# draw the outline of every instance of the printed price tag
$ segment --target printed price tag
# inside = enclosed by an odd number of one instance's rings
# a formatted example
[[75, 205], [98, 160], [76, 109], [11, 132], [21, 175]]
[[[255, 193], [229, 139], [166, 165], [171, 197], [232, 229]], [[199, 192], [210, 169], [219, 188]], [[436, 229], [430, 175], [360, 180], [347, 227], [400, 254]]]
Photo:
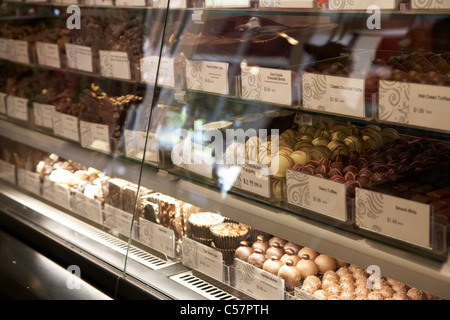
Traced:
[[53, 129], [53, 118], [55, 110], [55, 107], [52, 105], [38, 103], [34, 102], [33, 104], [34, 124], [41, 127]]
[[411, 0], [411, 8], [414, 9], [450, 9], [450, 2], [443, 0], [426, 0], [428, 1], [420, 0]]
[[7, 114], [6, 102], [6, 98], [7, 94], [5, 93], [0, 92], [0, 113], [3, 114]]
[[93, 72], [92, 55], [91, 48], [89, 47], [66, 43], [65, 45], [67, 60], [68, 67], [72, 69], [89, 72]]
[[203, 61], [194, 61], [186, 60], [186, 80], [188, 89], [220, 94], [225, 95], [229, 94], [228, 64], [226, 63]]
[[8, 117], [9, 117], [25, 121], [28, 121], [28, 99], [14, 96], [7, 96], [6, 98], [7, 112]]
[[0, 59], [3, 59], [8, 60], [9, 58], [9, 39], [5, 38], [0, 38]]
[[239, 189], [256, 194], [263, 197], [267, 198], [271, 198], [271, 191], [270, 176], [265, 173], [270, 169], [268, 167], [260, 164], [253, 164], [246, 162], [241, 168], [240, 174], [236, 180], [234, 186]]
[[34, 172], [29, 171], [24, 169], [18, 168], [17, 172], [18, 176], [18, 186], [36, 195], [40, 195], [41, 193], [41, 183], [40, 181], [39, 174]]
[[389, 122], [440, 130], [450, 132], [448, 121], [450, 114], [448, 106], [450, 102], [450, 88], [441, 86], [426, 85], [402, 82], [388, 81], [380, 81], [379, 98], [379, 120]]
[[250, 6], [250, 0], [205, 0], [205, 7], [208, 8], [249, 8]]
[[148, 246], [170, 257], [175, 258], [176, 256], [175, 239], [174, 231], [162, 226], [149, 221], [142, 218], [139, 218], [139, 241]]
[[262, 8], [314, 8], [315, 1], [313, 0], [259, 0], [259, 7]]
[[431, 209], [430, 205], [421, 203], [372, 191], [360, 188], [356, 188], [355, 193], [355, 202], [356, 224], [360, 228], [365, 229], [394, 238], [412, 243], [423, 247], [430, 248], [430, 219]]
[[0, 160], [0, 179], [8, 182], [14, 184], [16, 183], [16, 174], [15, 165], [9, 163], [2, 160]]
[[[185, 0], [171, 0], [170, 3], [169, 8], [178, 9], [186, 9], [187, 7], [187, 1]], [[167, 8], [168, 0], [153, 0], [153, 7], [158, 8]]]
[[[158, 85], [165, 86], [172, 88], [176, 87], [175, 86], [175, 78], [174, 59], [167, 57], [161, 57], [158, 76]], [[154, 85], [155, 84], [158, 65], [159, 57], [155, 56], [147, 57], [141, 59], [140, 63], [141, 79], [142, 82]]]
[[303, 74], [303, 108], [306, 110], [312, 110], [322, 112], [331, 113], [355, 117], [361, 118], [365, 117], [365, 83], [364, 79], [356, 79], [309, 73]]
[[53, 189], [55, 197], [55, 203], [62, 207], [70, 210], [71, 208], [71, 196], [69, 188], [66, 186], [58, 183], [54, 183], [53, 185]]
[[145, 140], [147, 139], [147, 148], [145, 154], [145, 162], [159, 162], [159, 151], [157, 134], [149, 132], [147, 137], [147, 133], [145, 132], [124, 129], [125, 151], [126, 157], [134, 159], [141, 160], [144, 156]]
[[61, 68], [59, 52], [59, 49], [57, 44], [46, 43], [40, 42], [36, 42], [36, 48], [37, 52], [38, 64], [45, 66], [56, 68]]
[[241, 66], [241, 76], [242, 98], [249, 100], [254, 100], [267, 102], [292, 106], [292, 79], [291, 81], [292, 72], [288, 70], [265, 68], [254, 66], [247, 67]]
[[[105, 203], [104, 214], [105, 222], [105, 226], [111, 229], [116, 230], [123, 235], [129, 236], [133, 219], [133, 215], [126, 212], [117, 208], [111, 206]], [[134, 229], [132, 235], [133, 239], [135, 236]]]
[[[174, 164], [189, 171], [193, 172], [211, 179], [213, 178], [213, 165], [215, 160], [212, 154], [213, 150], [210, 148], [188, 141], [184, 141], [184, 145], [182, 142], [174, 148], [176, 148], [172, 153], [172, 160]], [[186, 143], [191, 144], [186, 146], [185, 145]]]
[[145, 6], [146, 4], [146, 0], [116, 0], [116, 6]]
[[13, 40], [13, 49], [11, 53], [15, 54], [14, 55], [12, 61], [14, 61], [20, 63], [28, 64], [30, 63], [29, 52], [28, 42], [23, 40]]
[[252, 265], [239, 259], [235, 259], [235, 269], [236, 288], [252, 296], [257, 299], [266, 300], [285, 300], [285, 285], [283, 279], [273, 274]]
[[287, 195], [288, 203], [303, 208], [343, 221], [347, 221], [346, 191], [345, 184], [340, 183], [295, 171], [287, 170]]
[[111, 151], [109, 133], [109, 129], [107, 125], [92, 123], [84, 121], [80, 121], [80, 142], [82, 147], [108, 153], [112, 152]]
[[330, 10], [362, 10], [366, 11], [370, 6], [375, 5], [381, 9], [396, 9], [400, 1], [398, 0], [385, 0], [381, 1], [367, 0], [360, 0], [356, 1], [350, 0], [342, 0], [338, 1], [329, 1], [328, 6]]
[[78, 117], [69, 115], [58, 112], [54, 112], [53, 125], [54, 134], [74, 141], [79, 142], [79, 134]]
[[113, 6], [113, 0], [85, 0], [85, 4], [89, 6]]
[[131, 79], [130, 67], [130, 63], [128, 58], [128, 54], [125, 52], [111, 51], [107, 51], [99, 50], [100, 60], [101, 72], [103, 76], [112, 78], [123, 79], [127, 80]]
[[182, 247], [181, 263], [189, 268], [196, 270], [205, 274], [216, 280], [223, 281], [224, 279], [223, 268], [222, 264], [223, 256], [221, 252], [211, 247], [204, 245], [189, 238], [183, 238]]

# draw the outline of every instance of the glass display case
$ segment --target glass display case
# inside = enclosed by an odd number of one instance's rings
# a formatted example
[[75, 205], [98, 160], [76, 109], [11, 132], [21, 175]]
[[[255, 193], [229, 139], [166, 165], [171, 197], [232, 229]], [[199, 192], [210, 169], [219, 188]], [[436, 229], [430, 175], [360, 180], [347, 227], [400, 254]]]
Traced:
[[[84, 0], [4, 1], [0, 4], [0, 170], [1, 224], [29, 241], [21, 230], [33, 231], [39, 239], [75, 248], [113, 274], [105, 279], [133, 284], [156, 299], [231, 300], [423, 300], [450, 298], [448, 256], [450, 205], [450, 131], [447, 123], [450, 100], [450, 5], [443, 1], [388, 0], [384, 1], [286, 0], [177, 0]], [[107, 284], [114, 296], [122, 296], [121, 287]]]

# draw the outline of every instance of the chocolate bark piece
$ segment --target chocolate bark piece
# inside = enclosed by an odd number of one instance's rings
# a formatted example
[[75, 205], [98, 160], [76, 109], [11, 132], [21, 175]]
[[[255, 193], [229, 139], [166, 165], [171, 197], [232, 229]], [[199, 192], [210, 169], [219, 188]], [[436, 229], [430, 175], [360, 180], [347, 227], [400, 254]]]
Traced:
[[130, 184], [126, 181], [122, 179], [117, 178], [113, 178], [108, 180], [107, 181], [107, 194], [105, 198], [105, 200], [106, 204], [110, 205], [116, 208], [121, 209], [123, 208], [123, 191], [124, 187], [129, 185]]
[[150, 201], [144, 200], [142, 203], [143, 209], [142, 214], [142, 218], [143, 218], [154, 223], [159, 223], [159, 221], [157, 217], [159, 216], [159, 205]]
[[122, 209], [127, 212], [133, 214], [135, 210], [136, 200], [137, 200], [138, 188], [135, 186], [130, 186], [125, 186], [122, 191]]

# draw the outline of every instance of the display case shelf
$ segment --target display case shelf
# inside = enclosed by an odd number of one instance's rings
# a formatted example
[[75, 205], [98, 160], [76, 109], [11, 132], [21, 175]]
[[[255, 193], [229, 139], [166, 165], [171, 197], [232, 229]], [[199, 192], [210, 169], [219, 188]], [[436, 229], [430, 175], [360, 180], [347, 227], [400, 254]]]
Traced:
[[[338, 225], [326, 224], [304, 218], [281, 209], [277, 209], [272, 206], [255, 201], [246, 197], [224, 192], [197, 181], [190, 181], [161, 170], [155, 167], [143, 166], [141, 185], [154, 189], [178, 199], [215, 212], [273, 234], [278, 234], [292, 241], [361, 266], [378, 266], [384, 275], [400, 280], [409, 285], [432, 289], [433, 293], [443, 298], [450, 298], [448, 288], [450, 284], [450, 268], [448, 255], [439, 259], [393, 246], [377, 239], [340, 228]], [[115, 168], [109, 173], [121, 177], [137, 177], [141, 167], [138, 162], [120, 158], [115, 158], [82, 148], [79, 145], [1, 121], [0, 126], [0, 135], [9, 139], [51, 152], [93, 167]]]

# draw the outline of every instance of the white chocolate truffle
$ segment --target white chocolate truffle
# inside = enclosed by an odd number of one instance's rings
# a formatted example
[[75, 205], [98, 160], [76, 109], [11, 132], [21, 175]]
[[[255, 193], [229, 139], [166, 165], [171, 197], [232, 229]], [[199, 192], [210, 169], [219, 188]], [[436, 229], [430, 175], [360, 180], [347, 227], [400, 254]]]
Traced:
[[419, 290], [416, 288], [411, 288], [407, 291], [406, 295], [407, 295], [409, 299], [414, 300], [425, 300], [425, 293], [424, 295], [423, 291]]
[[371, 300], [383, 300], [383, 297], [381, 293], [377, 292], [370, 292], [368, 295], [368, 299]]
[[316, 276], [314, 275], [309, 275], [311, 276], [307, 276], [303, 282], [303, 285], [308, 285], [316, 289], [315, 290], [315, 291], [321, 288], [322, 281]]
[[320, 290], [316, 290], [313, 295], [318, 298], [324, 300], [328, 299], [327, 298], [327, 296], [324, 290], [322, 289], [318, 289]]

